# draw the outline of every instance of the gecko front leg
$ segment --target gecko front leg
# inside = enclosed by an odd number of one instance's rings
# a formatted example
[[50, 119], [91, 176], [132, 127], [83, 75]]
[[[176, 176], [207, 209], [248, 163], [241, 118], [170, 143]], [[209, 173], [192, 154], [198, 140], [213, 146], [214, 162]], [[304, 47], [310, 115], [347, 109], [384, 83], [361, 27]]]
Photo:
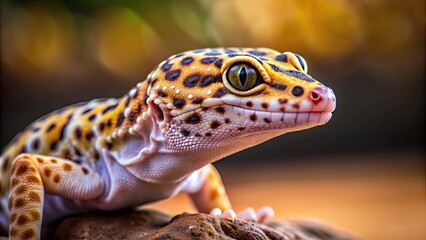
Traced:
[[210, 164], [202, 170], [207, 171], [207, 176], [201, 187], [196, 191], [190, 194], [191, 199], [199, 212], [208, 213], [216, 217], [224, 218], [233, 220], [237, 218], [246, 221], [262, 222], [274, 216], [274, 212], [271, 207], [267, 206], [260, 208], [257, 212], [252, 208], [248, 208], [237, 214], [233, 210], [220, 175], [213, 165]]
[[103, 192], [104, 184], [101, 177], [96, 173], [87, 168], [78, 165], [72, 162], [62, 158], [30, 154], [22, 154], [17, 156], [13, 163], [13, 171], [11, 176], [9, 202], [10, 218], [9, 236], [11, 240], [16, 239], [40, 239], [40, 234], [41, 228], [44, 198], [45, 194], [57, 195], [74, 200], [89, 200], [97, 197]]

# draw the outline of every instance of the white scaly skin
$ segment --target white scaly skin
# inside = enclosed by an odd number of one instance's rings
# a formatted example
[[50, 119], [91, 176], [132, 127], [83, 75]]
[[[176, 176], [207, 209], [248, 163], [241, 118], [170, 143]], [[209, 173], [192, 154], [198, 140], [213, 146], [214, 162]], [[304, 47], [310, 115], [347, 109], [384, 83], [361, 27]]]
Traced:
[[233, 219], [237, 217], [247, 220], [262, 221], [273, 215], [273, 209], [266, 207], [255, 211], [249, 208], [236, 215], [231, 206], [218, 173], [210, 164], [226, 156], [261, 143], [279, 135], [325, 124], [330, 119], [335, 108], [336, 100], [332, 91], [308, 75], [306, 62], [300, 56], [288, 52], [282, 53], [266, 48], [252, 49], [225, 48], [197, 50], [175, 55], [163, 62], [150, 73], [145, 81], [140, 83], [122, 98], [92, 101], [83, 105], [72, 106], [51, 114], [33, 124], [5, 149], [0, 162], [2, 204], [0, 222], [3, 228], [9, 227], [10, 239], [39, 238], [42, 224], [67, 215], [92, 209], [111, 210], [135, 206], [171, 197], [180, 192], [188, 193], [199, 211], [220, 217]]

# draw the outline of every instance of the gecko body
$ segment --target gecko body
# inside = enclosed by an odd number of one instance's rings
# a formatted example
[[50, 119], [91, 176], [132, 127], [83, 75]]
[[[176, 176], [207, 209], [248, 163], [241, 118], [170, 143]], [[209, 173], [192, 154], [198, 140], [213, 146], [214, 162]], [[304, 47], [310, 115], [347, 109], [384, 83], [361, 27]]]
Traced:
[[336, 105], [336, 99], [331, 89], [325, 86], [307, 74], [307, 64], [301, 56], [288, 52], [282, 53], [266, 48], [218, 48], [189, 51], [172, 56], [155, 67], [146, 78], [121, 98], [100, 99], [63, 108], [47, 115], [36, 121], [19, 134], [5, 147], [0, 159], [0, 225], [4, 232], [8, 232], [10, 239], [39, 239], [43, 224], [71, 214], [95, 209], [110, 210], [136, 206], [172, 197], [181, 192], [188, 193], [199, 211], [219, 215], [233, 212], [219, 175], [211, 164], [224, 157], [283, 134], [325, 124], [331, 117]]

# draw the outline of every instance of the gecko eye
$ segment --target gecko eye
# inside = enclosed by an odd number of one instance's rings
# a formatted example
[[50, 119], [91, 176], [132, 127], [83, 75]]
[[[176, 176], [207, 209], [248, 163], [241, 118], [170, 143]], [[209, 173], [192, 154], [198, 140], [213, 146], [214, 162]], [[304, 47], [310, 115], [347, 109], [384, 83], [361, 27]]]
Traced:
[[308, 69], [307, 63], [306, 63], [305, 59], [301, 56], [297, 54], [295, 54], [293, 53], [297, 59], [301, 69], [300, 70], [305, 73], [307, 73]]
[[237, 62], [232, 65], [229, 69], [226, 75], [226, 80], [230, 83], [231, 87], [239, 91], [247, 91], [254, 88], [256, 86], [260, 83], [262, 78], [256, 68], [252, 65], [248, 63]]

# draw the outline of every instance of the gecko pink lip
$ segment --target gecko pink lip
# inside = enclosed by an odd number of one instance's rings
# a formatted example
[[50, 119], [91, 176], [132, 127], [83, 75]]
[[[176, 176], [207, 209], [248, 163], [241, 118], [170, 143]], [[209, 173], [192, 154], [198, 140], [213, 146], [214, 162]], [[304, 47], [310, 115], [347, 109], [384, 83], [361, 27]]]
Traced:
[[290, 127], [308, 124], [309, 125], [322, 125], [326, 123], [330, 120], [332, 116], [332, 112], [326, 111], [321, 112], [317, 111], [301, 112], [282, 112], [264, 111], [244, 108], [239, 106], [231, 106], [233, 112], [242, 117], [253, 122], [262, 122], [268, 124], [281, 124], [283, 123]]

